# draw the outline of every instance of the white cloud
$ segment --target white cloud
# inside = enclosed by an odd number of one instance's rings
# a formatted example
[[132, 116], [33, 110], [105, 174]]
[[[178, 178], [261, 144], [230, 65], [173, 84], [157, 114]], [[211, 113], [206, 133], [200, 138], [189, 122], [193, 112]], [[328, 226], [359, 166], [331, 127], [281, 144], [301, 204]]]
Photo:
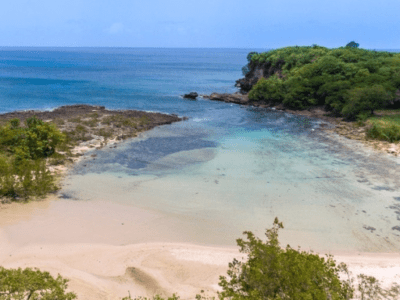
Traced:
[[116, 34], [122, 32], [124, 29], [124, 25], [122, 23], [118, 22], [113, 24], [108, 28], [105, 31], [111, 34]]

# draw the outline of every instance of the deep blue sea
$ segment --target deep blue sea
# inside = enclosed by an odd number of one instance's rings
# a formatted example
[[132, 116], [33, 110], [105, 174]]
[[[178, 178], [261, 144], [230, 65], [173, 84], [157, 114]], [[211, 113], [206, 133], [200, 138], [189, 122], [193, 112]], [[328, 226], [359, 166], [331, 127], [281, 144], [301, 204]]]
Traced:
[[[141, 48], [0, 48], [0, 112], [19, 110], [49, 110], [62, 105], [75, 104], [103, 105], [110, 109], [134, 109], [174, 114], [189, 117], [187, 121], [159, 127], [116, 147], [96, 150], [96, 160], [87, 155], [85, 160], [75, 166], [61, 193], [63, 201], [110, 201], [157, 212], [163, 216], [162, 226], [172, 226], [174, 234], [165, 239], [171, 241], [232, 245], [244, 229], [262, 234], [277, 215], [285, 223], [286, 241], [315, 249], [331, 250], [398, 251], [400, 247], [400, 236], [395, 226], [399, 225], [400, 170], [398, 159], [362, 147], [360, 143], [319, 131], [321, 121], [265, 109], [215, 102], [200, 98], [196, 101], [182, 99], [181, 94], [193, 91], [203, 94], [214, 92], [235, 92], [234, 82], [239, 78], [248, 52], [264, 49], [173, 49]], [[118, 242], [125, 244], [139, 241], [133, 237], [122, 235]], [[377, 230], [372, 233], [365, 229], [370, 226]]]
[[246, 62], [247, 49], [183, 49], [129, 48], [31, 48], [14, 50], [3, 47], [0, 52], [0, 75], [1, 99], [0, 112], [24, 109], [49, 109], [60, 105], [82, 103], [104, 105], [112, 109], [136, 109], [160, 111], [170, 113], [187, 114], [197, 109], [195, 105], [178, 97], [189, 91], [195, 91], [206, 94], [213, 92], [234, 92], [234, 81], [241, 77], [241, 68]]

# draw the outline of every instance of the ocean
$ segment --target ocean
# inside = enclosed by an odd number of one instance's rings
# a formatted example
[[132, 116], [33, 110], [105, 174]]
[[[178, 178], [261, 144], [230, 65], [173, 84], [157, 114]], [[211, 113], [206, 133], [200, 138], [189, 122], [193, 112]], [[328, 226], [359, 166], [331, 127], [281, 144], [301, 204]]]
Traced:
[[[200, 98], [195, 101], [184, 99], [180, 95], [194, 91], [204, 95], [214, 92], [235, 92], [234, 82], [242, 76], [241, 69], [246, 63], [246, 53], [264, 49], [185, 49], [141, 48], [0, 48], [0, 112], [19, 110], [50, 110], [61, 105], [80, 104], [104, 105], [109, 109], [133, 109], [174, 114], [188, 117], [187, 121], [159, 127], [112, 148], [95, 149], [96, 159], [92, 159], [89, 152], [70, 172], [60, 193], [60, 203], [93, 203], [103, 201], [156, 212], [161, 218], [150, 226], [170, 226], [171, 235], [166, 234], [166, 241], [232, 246], [244, 230], [251, 230], [261, 237], [276, 216], [284, 223], [282, 238], [285, 243], [323, 251], [353, 250], [394, 252], [400, 250], [400, 204], [399, 159], [361, 146], [358, 142], [334, 135], [329, 136], [319, 129], [323, 121], [266, 109], [210, 101]], [[119, 244], [154, 241], [149, 235], [137, 240], [134, 236], [120, 235], [117, 241], [91, 235], [92, 242], [113, 242]], [[32, 226], [32, 238], [47, 240], [52, 233], [43, 228], [36, 230]]]

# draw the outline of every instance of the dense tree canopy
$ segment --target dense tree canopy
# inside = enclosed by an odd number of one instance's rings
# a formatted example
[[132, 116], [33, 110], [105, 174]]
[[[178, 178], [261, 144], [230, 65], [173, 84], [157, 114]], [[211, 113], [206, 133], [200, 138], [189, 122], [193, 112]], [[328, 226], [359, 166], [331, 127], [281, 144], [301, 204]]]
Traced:
[[349, 119], [354, 119], [358, 114], [367, 112], [372, 113], [376, 109], [384, 107], [393, 102], [396, 91], [400, 89], [400, 54], [367, 50], [354, 47], [344, 47], [333, 49], [313, 45], [312, 47], [286, 47], [262, 53], [251, 53], [250, 60], [248, 67], [250, 71], [259, 68], [264, 69], [264, 78], [260, 79], [250, 90], [249, 97], [251, 101], [264, 101], [272, 103], [282, 103], [289, 108], [302, 109], [317, 105], [323, 105], [329, 110], [338, 115], [344, 116]]

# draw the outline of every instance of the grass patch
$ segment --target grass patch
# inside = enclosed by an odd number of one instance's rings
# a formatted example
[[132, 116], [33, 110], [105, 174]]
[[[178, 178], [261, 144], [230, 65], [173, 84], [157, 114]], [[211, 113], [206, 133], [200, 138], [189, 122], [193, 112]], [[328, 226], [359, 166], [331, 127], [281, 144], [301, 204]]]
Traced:
[[383, 116], [374, 116], [369, 118], [367, 122], [369, 128], [368, 129], [366, 135], [368, 138], [387, 141], [392, 143], [400, 141], [400, 112], [392, 110], [381, 110], [379, 113]]

